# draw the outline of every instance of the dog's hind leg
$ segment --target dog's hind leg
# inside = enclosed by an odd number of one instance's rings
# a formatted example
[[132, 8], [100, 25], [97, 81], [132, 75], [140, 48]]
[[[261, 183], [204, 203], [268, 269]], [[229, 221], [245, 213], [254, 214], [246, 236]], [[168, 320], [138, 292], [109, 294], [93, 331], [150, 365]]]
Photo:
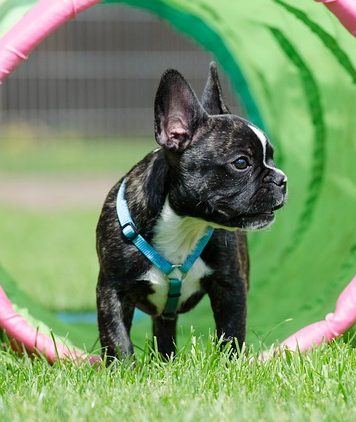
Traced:
[[134, 310], [134, 306], [125, 296], [121, 296], [113, 286], [113, 284], [105, 280], [105, 282], [100, 274], [97, 289], [97, 305], [99, 332], [101, 345], [103, 349], [102, 354], [106, 357], [109, 363], [113, 358], [126, 358], [132, 356], [134, 352], [132, 343], [129, 336]]
[[177, 317], [174, 319], [165, 319], [160, 316], [152, 317], [153, 325], [153, 336], [156, 338], [158, 351], [162, 356], [167, 358], [175, 354], [176, 348], [176, 331]]

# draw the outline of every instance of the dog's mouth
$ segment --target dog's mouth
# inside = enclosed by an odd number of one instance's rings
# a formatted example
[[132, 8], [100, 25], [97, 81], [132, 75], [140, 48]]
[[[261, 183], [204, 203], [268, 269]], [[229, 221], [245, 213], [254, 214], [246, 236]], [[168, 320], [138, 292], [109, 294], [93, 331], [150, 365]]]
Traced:
[[243, 221], [257, 221], [255, 222], [261, 221], [261, 222], [266, 220], [269, 221], [274, 219], [274, 210], [270, 210], [272, 211], [265, 211], [257, 213], [251, 214], [243, 214], [238, 217]]
[[239, 217], [243, 219], [255, 220], [262, 219], [267, 219], [274, 218], [274, 212], [279, 209], [284, 205], [284, 202], [281, 203], [273, 207], [271, 210], [263, 211], [256, 213], [240, 214]]
[[243, 217], [256, 217], [256, 218], [265, 216], [269, 216], [274, 215], [274, 212], [279, 209], [283, 207], [284, 203], [285, 202], [281, 202], [280, 204], [274, 206], [272, 209], [264, 211], [261, 211], [257, 213], [239, 214]]
[[249, 231], [259, 230], [267, 227], [271, 225], [274, 221], [275, 217], [274, 210], [251, 214], [240, 214], [234, 218], [229, 217], [228, 219], [224, 219], [224, 221], [215, 222], [215, 223], [210, 222], [211, 226], [217, 228], [221, 228], [232, 231], [238, 230]]
[[245, 231], [251, 231], [263, 229], [268, 227], [275, 221], [275, 211], [279, 209], [284, 205], [284, 201], [266, 210], [250, 213], [236, 213], [236, 211], [228, 207], [224, 207], [220, 206], [215, 212], [214, 218], [206, 219], [210, 223], [212, 227], [234, 231], [238, 229]]
[[285, 204], [283, 202], [275, 206], [271, 210], [255, 213], [243, 214], [239, 215], [240, 222], [239, 227], [244, 230], [257, 230], [269, 227], [273, 223], [275, 219], [275, 211], [281, 208]]
[[247, 218], [254, 219], [262, 217], [270, 217], [274, 216], [274, 210], [270, 210], [272, 211], [267, 211], [258, 213], [246, 214], [240, 214], [239, 217], [242, 218]]

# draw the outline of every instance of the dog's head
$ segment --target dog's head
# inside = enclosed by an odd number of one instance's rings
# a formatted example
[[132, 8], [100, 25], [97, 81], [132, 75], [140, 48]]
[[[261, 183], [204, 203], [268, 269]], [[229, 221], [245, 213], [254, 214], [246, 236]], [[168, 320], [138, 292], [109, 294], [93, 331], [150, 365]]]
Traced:
[[283, 172], [275, 167], [273, 160], [273, 149], [266, 135], [258, 128], [246, 120], [230, 113], [223, 100], [215, 63], [210, 64], [208, 79], [200, 102], [187, 82], [177, 70], [168, 70], [163, 75], [155, 98], [155, 134], [158, 144], [163, 147], [167, 161], [170, 167], [170, 182], [169, 201], [172, 208], [180, 215], [187, 215], [203, 219], [218, 226], [250, 230], [264, 228], [274, 221], [274, 212], [285, 203], [287, 178]]

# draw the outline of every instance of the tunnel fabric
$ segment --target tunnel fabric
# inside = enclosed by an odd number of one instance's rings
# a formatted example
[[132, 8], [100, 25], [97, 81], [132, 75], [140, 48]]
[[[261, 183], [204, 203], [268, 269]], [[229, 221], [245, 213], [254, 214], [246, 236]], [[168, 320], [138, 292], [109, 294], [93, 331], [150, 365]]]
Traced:
[[[301, 327], [323, 317], [333, 306], [336, 297], [356, 272], [356, 172], [355, 168], [356, 132], [355, 106], [356, 102], [356, 41], [323, 6], [308, 0], [293, 1], [289, 0], [252, 0], [245, 2], [202, 0], [139, 0], [115, 1], [107, 0], [102, 3], [123, 3], [145, 9], [167, 21], [176, 29], [190, 37], [213, 54], [227, 74], [251, 121], [265, 129], [276, 149], [276, 161], [289, 177], [289, 199], [287, 205], [278, 213], [276, 222], [270, 231], [250, 234], [249, 239], [251, 255], [251, 285], [249, 297], [248, 330], [250, 340], [260, 336], [268, 343], [285, 337]], [[0, 1], [0, 16], [3, 22], [14, 25], [16, 9], [19, 18], [33, 1], [12, 1]], [[22, 306], [26, 306], [27, 298], [17, 294], [14, 283], [0, 271], [0, 283], [12, 301], [20, 300]], [[33, 316], [47, 323], [47, 317], [37, 310]], [[75, 340], [76, 334], [69, 333], [69, 338]], [[0, 26], [2, 33], [7, 28]]]

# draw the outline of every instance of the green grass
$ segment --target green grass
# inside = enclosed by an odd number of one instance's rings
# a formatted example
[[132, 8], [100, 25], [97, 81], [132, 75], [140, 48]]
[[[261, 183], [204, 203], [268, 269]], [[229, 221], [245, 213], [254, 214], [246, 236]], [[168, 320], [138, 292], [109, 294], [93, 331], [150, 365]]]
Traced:
[[[95, 247], [95, 228], [100, 213], [101, 203], [98, 207], [64, 210], [52, 210], [34, 211], [5, 204], [0, 204], [0, 262], [17, 282], [21, 288], [39, 302], [50, 309], [61, 310], [95, 309], [95, 290], [98, 268]], [[155, 148], [154, 140], [142, 139], [92, 140], [70, 139], [39, 141], [32, 138], [30, 133], [27, 137], [0, 139], [0, 173], [25, 179], [27, 175], [44, 177], [49, 176], [53, 179], [65, 177], [69, 180], [85, 176], [112, 177], [113, 183], [126, 172], [149, 151]], [[107, 192], [102, 192], [103, 199]]]
[[116, 421], [120, 420], [135, 421], [218, 421], [223, 420], [246, 421], [354, 421], [356, 417], [356, 350], [340, 341], [330, 346], [325, 346], [305, 354], [290, 353], [285, 356], [278, 356], [265, 363], [254, 360], [255, 354], [229, 360], [227, 352], [221, 353], [209, 342], [204, 345], [193, 337], [186, 345], [175, 360], [164, 363], [156, 356], [150, 359], [148, 353], [140, 355], [134, 368], [127, 363], [118, 363], [112, 368], [80, 366], [67, 362], [59, 362], [52, 367], [39, 357], [32, 361], [26, 357], [20, 358], [7, 351], [0, 352], [0, 419], [6, 421]]
[[[101, 208], [57, 210], [44, 210], [34, 211], [29, 209], [0, 204], [0, 263], [16, 282], [21, 289], [37, 302], [48, 309], [56, 311], [69, 310], [95, 310], [95, 291], [98, 269], [95, 247], [95, 228]], [[28, 143], [11, 144], [7, 141], [1, 141], [6, 147], [0, 158], [6, 165], [6, 173], [19, 177], [29, 174], [36, 175], [47, 175], [46, 169], [50, 168], [51, 177], [60, 177], [64, 174], [74, 178], [79, 174], [113, 175], [122, 173], [127, 170], [153, 147], [150, 142], [133, 140], [119, 140], [115, 142], [109, 141], [102, 142], [98, 141], [86, 143], [79, 141], [64, 142], [52, 141], [46, 144]], [[206, 300], [193, 311], [182, 316], [178, 339], [181, 345], [189, 336], [191, 324], [196, 327], [197, 333], [207, 335], [213, 324], [212, 314], [208, 301]], [[134, 323], [133, 338], [138, 347], [142, 347], [147, 333], [151, 333], [150, 318]], [[96, 327], [89, 327], [91, 340], [96, 338]]]
[[[175, 360], [164, 364], [157, 356], [149, 360], [149, 353], [142, 353], [146, 336], [151, 331], [149, 318], [134, 323], [133, 336], [138, 360], [134, 368], [125, 363], [117, 363], [113, 368], [81, 366], [68, 362], [60, 362], [52, 366], [40, 358], [19, 357], [5, 347], [0, 352], [0, 421], [114, 421], [126, 419], [130, 421], [218, 421], [222, 420], [255, 421], [356, 421], [356, 353], [352, 340], [345, 342], [341, 339], [331, 345], [326, 345], [307, 353], [278, 356], [265, 363], [259, 362], [252, 351], [238, 359], [229, 360], [226, 353], [219, 352], [208, 337], [209, 330], [214, 326], [209, 304], [206, 300], [195, 309], [180, 318], [178, 344], [181, 350]], [[95, 226], [100, 209], [35, 212], [0, 204], [0, 262], [23, 289], [36, 301], [51, 309], [94, 309], [97, 266], [95, 251]], [[0, 140], [0, 172], [20, 177], [28, 174], [61, 176], [121, 174], [153, 147], [153, 141], [81, 142], [38, 144], [31, 140], [12, 143]], [[249, 343], [260, 341], [250, 332]], [[191, 325], [200, 338], [191, 337]], [[96, 331], [91, 327], [93, 339]]]
[[57, 310], [70, 310], [95, 309], [95, 290], [98, 268], [95, 246], [95, 228], [100, 210], [75, 210], [52, 212], [37, 212], [0, 205], [0, 248], [1, 252], [0, 263], [15, 280], [22, 289], [38, 302], [50, 309]]
[[153, 136], [152, 139], [96, 139], [84, 140], [79, 138], [69, 139], [53, 139], [38, 141], [32, 138], [6, 139], [0, 138], [0, 171], [17, 175], [38, 174], [60, 175], [75, 174], [103, 174], [107, 173], [121, 174], [129, 170], [131, 166], [156, 147]]

